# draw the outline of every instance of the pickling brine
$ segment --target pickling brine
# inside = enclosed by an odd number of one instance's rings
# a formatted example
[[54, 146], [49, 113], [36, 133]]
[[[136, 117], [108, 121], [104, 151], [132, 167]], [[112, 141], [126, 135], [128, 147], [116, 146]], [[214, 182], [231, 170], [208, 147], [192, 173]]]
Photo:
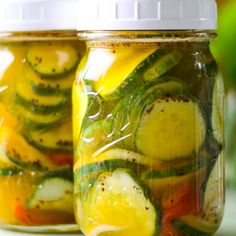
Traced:
[[73, 87], [73, 131], [75, 163], [74, 167], [75, 179], [75, 214], [82, 232], [87, 236], [194, 236], [213, 235], [219, 227], [222, 218], [224, 205], [223, 168], [223, 111], [224, 91], [222, 79], [216, 63], [209, 50], [209, 33], [177, 32], [138, 32], [123, 32], [109, 33], [109, 37], [95, 33], [86, 33], [89, 49], [79, 67], [77, 77]]
[[[72, 169], [73, 159], [71, 107], [71, 90], [73, 81], [75, 77], [75, 72], [84, 51], [84, 45], [73, 36], [72, 39], [63, 39], [58, 33], [56, 38], [51, 34], [16, 34], [7, 39], [0, 41], [0, 129], [0, 221], [1, 227], [26, 231], [51, 231], [46, 226], [71, 224], [75, 222], [73, 210], [73, 173]], [[34, 226], [41, 226], [41, 228], [31, 228]]]

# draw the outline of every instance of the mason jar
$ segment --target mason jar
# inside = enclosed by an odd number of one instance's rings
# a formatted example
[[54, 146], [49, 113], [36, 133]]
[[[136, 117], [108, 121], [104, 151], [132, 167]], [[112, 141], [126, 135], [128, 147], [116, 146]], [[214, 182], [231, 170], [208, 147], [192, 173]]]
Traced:
[[79, 37], [87, 42], [88, 49], [78, 69], [73, 89], [73, 134], [74, 146], [75, 214], [80, 228], [86, 236], [155, 236], [174, 236], [213, 235], [220, 225], [224, 207], [224, 149], [223, 126], [224, 88], [221, 74], [209, 48], [209, 41], [216, 37], [216, 6], [214, 0], [160, 1], [135, 0], [97, 1], [96, 5], [91, 1], [81, 1], [77, 11], [80, 17], [77, 28]]
[[72, 113], [71, 90], [77, 67], [84, 52], [85, 45], [77, 39], [74, 24], [74, 12], [76, 1], [61, 0], [39, 1], [12, 0], [0, 2], [0, 121], [0, 220], [0, 227], [7, 229], [20, 231], [41, 232], [77, 230], [73, 210], [73, 174], [72, 167], [73, 161], [72, 128]]

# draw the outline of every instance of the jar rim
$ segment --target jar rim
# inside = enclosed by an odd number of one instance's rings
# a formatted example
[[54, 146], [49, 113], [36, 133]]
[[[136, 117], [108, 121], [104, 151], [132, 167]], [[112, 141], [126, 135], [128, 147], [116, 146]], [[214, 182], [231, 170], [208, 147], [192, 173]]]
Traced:
[[55, 40], [78, 40], [77, 34], [75, 30], [55, 30], [53, 31], [31, 31], [11, 32], [1, 32], [0, 35], [0, 42], [9, 42], [28, 41], [36, 41]]
[[80, 40], [91, 41], [122, 42], [183, 42], [190, 41], [195, 42], [199, 41], [201, 42], [205, 41], [206, 42], [217, 37], [217, 34], [215, 30], [200, 31], [198, 30], [167, 30], [163, 31], [77, 31], [77, 35]]

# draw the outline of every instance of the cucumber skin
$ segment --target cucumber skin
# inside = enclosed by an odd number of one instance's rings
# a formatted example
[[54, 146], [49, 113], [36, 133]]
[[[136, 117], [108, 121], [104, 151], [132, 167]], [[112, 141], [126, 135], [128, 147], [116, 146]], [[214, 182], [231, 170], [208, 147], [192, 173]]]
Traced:
[[[148, 81], [153, 81], [157, 79], [170, 70], [173, 66], [178, 64], [182, 57], [179, 53], [175, 52], [170, 53], [170, 54], [163, 49], [157, 49], [155, 52], [150, 55], [145, 59], [132, 71], [130, 75], [122, 81], [122, 82], [112, 93], [101, 96], [107, 101], [115, 100], [120, 98], [131, 92], [133, 89], [137, 87], [137, 83], [140, 86], [145, 84], [147, 80]], [[162, 65], [161, 73], [160, 73], [154, 78], [147, 77], [145, 74], [149, 70], [147, 69], [152, 68], [154, 62], [154, 65], [157, 60], [162, 60], [162, 57], [166, 57], [164, 56], [174, 57], [178, 57], [175, 61], [174, 65], [168, 67], [168, 65]]]
[[19, 174], [22, 173], [22, 170], [12, 167], [6, 167], [4, 168], [0, 168], [0, 177], [5, 177], [14, 176]]
[[26, 126], [28, 130], [44, 130], [52, 128], [57, 126], [64, 122], [66, 119], [68, 111], [64, 111], [64, 113], [60, 112], [58, 115], [57, 119], [54, 120], [46, 123], [42, 123], [38, 121], [39, 122], [24, 117], [24, 115], [17, 111], [15, 111], [16, 115], [20, 118], [21, 122]]
[[213, 236], [213, 233], [211, 233], [203, 232], [190, 226], [189, 226], [186, 224], [180, 221], [176, 220], [172, 222], [173, 226], [180, 232], [185, 234], [183, 235], [190, 236]]
[[41, 130], [48, 129], [52, 127], [54, 127], [58, 125], [62, 122], [61, 120], [57, 120], [52, 122], [46, 123], [44, 124], [40, 123], [24, 118], [21, 119], [24, 125], [30, 130]]
[[67, 147], [60, 147], [60, 146], [53, 148], [55, 147], [48, 147], [41, 144], [33, 139], [29, 133], [30, 132], [24, 132], [23, 136], [24, 136], [25, 140], [26, 139], [28, 143], [35, 147], [39, 150], [43, 152], [51, 152], [66, 153], [64, 154], [68, 153], [69, 154], [73, 152], [73, 144], [72, 142], [65, 146]]
[[32, 89], [36, 94], [49, 96], [53, 94], [54, 95], [58, 95], [71, 96], [71, 89], [60, 89], [50, 88], [46, 88], [42, 86], [40, 86], [32, 85]]
[[[37, 114], [46, 114], [44, 115], [51, 114], [57, 112], [58, 112], [64, 109], [68, 106], [70, 105], [69, 99], [65, 99], [65, 101], [54, 106], [50, 106], [34, 104], [32, 101], [29, 101], [20, 96], [17, 92], [15, 95], [15, 102], [20, 105], [25, 107], [29, 110]], [[50, 99], [50, 98], [51, 97], [47, 98]]]
[[[65, 192], [66, 193], [63, 198], [52, 201], [47, 202], [36, 200], [40, 205], [45, 205], [45, 203], [50, 204], [51, 207], [55, 202], [59, 202], [60, 203], [60, 207], [63, 207], [63, 211], [61, 208], [60, 210], [58, 209], [59, 205], [57, 207], [55, 210], [58, 211], [59, 210], [60, 211], [59, 212], [68, 210], [68, 201], [66, 202], [67, 204], [65, 204], [65, 201], [63, 202], [66, 198], [67, 196], [67, 201], [68, 199], [68, 195], [70, 198], [70, 202], [72, 206], [73, 202], [73, 195], [74, 194], [70, 193], [69, 194]], [[24, 205], [26, 209], [28, 208], [29, 210], [32, 206], [32, 202], [36, 196], [37, 192], [39, 188], [43, 187], [43, 184], [49, 180], [50, 182], [50, 179], [61, 179], [57, 177], [50, 177], [52, 178], [42, 179], [42, 180], [38, 185], [36, 189], [32, 195], [31, 196], [31, 197], [25, 200]], [[62, 181], [68, 182], [73, 188], [73, 182], [71, 182], [66, 179], [62, 178], [64, 180]], [[68, 211], [72, 211], [72, 208], [71, 210]], [[36, 207], [37, 209], [37, 204]], [[34, 204], [33, 205], [34, 207]]]
[[124, 168], [133, 170], [134, 172], [138, 172], [143, 169], [145, 168], [145, 166], [138, 164], [134, 162], [119, 159], [116, 159], [112, 160], [107, 160], [99, 162], [90, 163], [81, 167], [77, 172], [75, 176], [76, 182], [80, 182], [80, 181], [83, 176], [93, 172], [101, 173], [105, 171], [113, 171], [117, 169]]
[[27, 60], [28, 65], [30, 66], [33, 71], [40, 75], [44, 77], [45, 80], [50, 80], [48, 81], [57, 79], [59, 80], [66, 76], [67, 75], [68, 75], [72, 72], [76, 70], [78, 65], [78, 62], [70, 69], [62, 73], [57, 73], [49, 74], [41, 72], [31, 65], [33, 64], [30, 64]]
[[[182, 56], [179, 52], [173, 51], [175, 52], [168, 53], [164, 52], [156, 55], [151, 55], [149, 59], [150, 59], [150, 68], [147, 69], [143, 74], [144, 80], [149, 81], [151, 81], [158, 78], [163, 75], [170, 70], [180, 62], [182, 58]], [[154, 60], [154, 65], [151, 65], [152, 60]], [[156, 59], [156, 63], [155, 61]]]
[[[147, 69], [148, 68], [152, 66], [153, 62], [153, 60], [157, 60], [161, 59], [162, 56], [166, 55], [166, 51], [163, 49], [157, 49], [155, 52], [150, 55], [145, 59], [132, 71], [130, 75], [122, 81], [122, 82], [112, 93], [101, 96], [107, 101], [110, 101], [118, 99], [124, 96], [138, 86], [142, 85], [146, 83], [144, 76], [144, 74]], [[167, 69], [166, 72], [168, 71]]]
[[43, 152], [57, 152], [61, 154], [61, 153], [66, 154], [68, 153], [69, 154], [73, 152], [73, 145], [71, 142], [69, 149], [68, 147], [66, 148], [61, 147], [60, 149], [60, 147], [56, 148], [48, 147], [41, 145], [37, 142], [35, 141], [26, 134], [24, 134], [24, 137], [28, 142], [30, 144], [39, 150]]
[[[68, 166], [70, 167], [65, 167], [58, 169], [54, 170], [50, 171], [52, 170], [46, 172], [38, 179], [36, 184], [39, 186], [44, 183], [44, 182], [48, 180], [57, 178], [59, 179], [63, 179], [65, 181], [69, 181], [67, 182], [73, 183], [73, 170], [72, 166]], [[28, 208], [31, 202], [35, 195], [37, 190], [36, 190], [30, 198], [26, 199], [25, 203], [24, 204], [26, 208]]]
[[197, 171], [203, 167], [207, 165], [207, 160], [202, 159], [198, 161], [193, 160], [191, 163], [179, 168], [169, 168], [164, 170], [158, 171], [149, 171], [145, 173], [142, 174], [142, 180], [161, 178], [175, 177], [182, 176], [188, 174], [193, 173]]
[[[42, 76], [46, 79], [51, 79], [55, 80], [57, 77], [58, 79], [66, 75], [72, 71], [77, 69], [78, 64], [80, 59], [80, 56], [79, 56], [76, 48], [74, 47], [73, 46], [74, 53], [78, 54], [77, 55], [77, 58], [73, 65], [71, 65], [69, 69], [67, 68], [66, 70], [62, 70], [62, 72], [50, 71], [50, 73], [46, 73], [37, 67], [37, 65], [40, 65], [43, 61], [44, 58], [40, 58], [43, 60], [41, 61], [35, 60], [35, 58], [30, 58], [38, 55], [31, 55], [32, 51], [31, 51], [33, 47], [33, 50], [35, 46], [31, 47], [26, 54], [26, 62], [30, 67], [33, 70], [38, 74]], [[46, 50], [44, 46], [42, 50]], [[52, 47], [54, 46], [58, 46], [56, 45], [52, 45]], [[73, 47], [69, 48], [72, 49], [72, 48]], [[68, 53], [67, 56], [69, 56]], [[33, 59], [34, 61], [31, 60]], [[46, 46], [48, 46], [47, 44]], [[61, 46], [60, 44], [59, 46]], [[36, 62], [36, 66], [35, 64]]]
[[45, 179], [56, 178], [60, 178], [70, 182], [73, 182], [73, 169], [70, 165], [70, 167], [66, 167], [52, 171], [49, 171], [44, 174], [41, 179], [43, 181], [47, 180]]
[[24, 169], [27, 169], [33, 171], [46, 171], [50, 168], [47, 167], [45, 167], [39, 162], [26, 162], [19, 160], [15, 157], [11, 156], [7, 154], [8, 155], [8, 159], [13, 163], [18, 166], [20, 166]]

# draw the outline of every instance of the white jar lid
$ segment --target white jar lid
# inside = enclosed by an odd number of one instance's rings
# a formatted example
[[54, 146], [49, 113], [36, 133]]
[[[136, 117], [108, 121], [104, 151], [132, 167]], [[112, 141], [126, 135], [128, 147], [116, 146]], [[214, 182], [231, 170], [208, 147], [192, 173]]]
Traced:
[[217, 6], [215, 0], [78, 0], [77, 13], [77, 30], [212, 30], [217, 28]]
[[76, 30], [76, 0], [0, 0], [0, 31], [3, 32], [31, 31], [64, 30]]

